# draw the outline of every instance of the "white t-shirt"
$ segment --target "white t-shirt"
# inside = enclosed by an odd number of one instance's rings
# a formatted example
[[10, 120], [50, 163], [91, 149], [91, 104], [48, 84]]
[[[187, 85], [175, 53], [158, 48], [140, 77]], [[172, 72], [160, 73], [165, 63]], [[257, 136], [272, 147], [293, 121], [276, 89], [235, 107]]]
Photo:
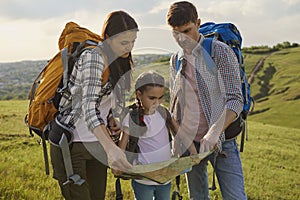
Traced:
[[[92, 132], [92, 131], [88, 129], [87, 125], [84, 119], [84, 118], [83, 114], [77, 122], [76, 121], [75, 127], [76, 127], [74, 131], [73, 130], [74, 136], [73, 142], [91, 142], [98, 141], [98, 140]], [[105, 125], [107, 125], [107, 117], [109, 113], [109, 111], [112, 106], [113, 99], [112, 96], [113, 95], [111, 92], [111, 94], [107, 96], [103, 96], [99, 107], [98, 108], [100, 111], [101, 118], [104, 120]]]
[[[172, 155], [171, 152], [171, 143], [170, 145], [168, 130], [165, 123], [165, 120], [158, 111], [157, 111], [150, 115], [144, 115], [144, 121], [146, 125], [147, 129], [146, 134], [140, 137], [139, 136], [138, 145], [141, 153], [138, 154], [138, 159], [133, 164], [146, 164], [165, 161], [170, 159]], [[136, 180], [137, 182], [148, 185], [159, 185], [158, 183], [151, 181], [140, 180]], [[123, 119], [123, 127], [129, 127], [129, 114]]]

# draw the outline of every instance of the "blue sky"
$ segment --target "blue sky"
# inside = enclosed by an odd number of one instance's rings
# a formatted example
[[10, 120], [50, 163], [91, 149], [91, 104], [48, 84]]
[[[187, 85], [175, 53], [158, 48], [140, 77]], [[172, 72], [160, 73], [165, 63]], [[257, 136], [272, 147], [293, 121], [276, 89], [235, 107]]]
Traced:
[[[174, 42], [169, 28], [166, 23], [166, 15], [168, 8], [173, 1], [151, 0], [84, 0], [12, 0], [8, 1], [4, 0], [0, 0], [0, 28], [1, 34], [0, 41], [2, 48], [0, 56], [0, 62], [10, 62], [26, 60], [31, 60], [50, 59], [57, 51], [57, 40], [65, 24], [71, 20], [99, 34], [105, 17], [110, 11], [119, 10], [124, 10], [131, 14], [137, 21], [141, 30], [139, 34], [135, 47], [135, 53], [143, 53], [147, 49], [168, 52], [176, 51], [178, 47]], [[196, 5], [200, 19], [204, 22], [210, 21], [221, 22], [233, 22], [240, 30], [243, 36], [243, 46], [264, 45], [272, 46], [283, 41], [287, 41], [300, 43], [300, 27], [299, 23], [300, 19], [300, 0], [191, 0]]]

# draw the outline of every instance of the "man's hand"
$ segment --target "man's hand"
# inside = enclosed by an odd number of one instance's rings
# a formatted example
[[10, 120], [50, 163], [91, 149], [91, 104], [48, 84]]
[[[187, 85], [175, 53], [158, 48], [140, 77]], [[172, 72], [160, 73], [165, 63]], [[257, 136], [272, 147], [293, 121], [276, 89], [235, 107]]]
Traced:
[[200, 140], [200, 153], [204, 152], [208, 152], [216, 148], [219, 139], [220, 133], [221, 135], [222, 128], [217, 128], [214, 124], [209, 130], [207, 134]]

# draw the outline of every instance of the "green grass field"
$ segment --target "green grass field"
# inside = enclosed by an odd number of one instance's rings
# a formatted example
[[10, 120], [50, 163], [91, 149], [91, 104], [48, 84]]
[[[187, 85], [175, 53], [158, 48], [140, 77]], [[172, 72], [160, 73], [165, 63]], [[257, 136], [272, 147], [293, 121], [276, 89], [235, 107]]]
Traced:
[[[249, 140], [245, 142], [245, 149], [241, 154], [245, 178], [246, 192], [249, 200], [293, 200], [300, 199], [300, 162], [299, 155], [300, 125], [299, 121], [300, 113], [300, 87], [299, 66], [300, 60], [299, 56], [300, 48], [294, 48], [272, 53], [265, 61], [264, 67], [257, 74], [252, 85], [252, 94], [257, 97], [255, 107], [254, 114], [249, 116], [248, 125]], [[52, 169], [49, 176], [45, 176], [42, 149], [38, 142], [38, 137], [31, 138], [24, 123], [24, 118], [28, 105], [28, 101], [0, 101], [0, 199], [6, 200], [15, 199], [33, 200], [38, 199], [53, 200], [62, 199], [57, 183], [52, 178]], [[265, 54], [257, 55], [247, 54], [245, 58], [246, 72], [250, 73], [258, 59], [267, 55]], [[114, 184], [115, 180], [109, 171], [106, 199], [111, 200], [115, 198]], [[159, 72], [168, 78], [168, 71], [167, 62], [151, 64], [151, 69]], [[122, 181], [124, 199], [134, 199], [129, 181]], [[182, 175], [181, 194], [188, 200], [186, 185]], [[219, 189], [211, 193], [211, 200], [222, 200]], [[140, 68], [135, 71], [134, 78], [144, 69]], [[212, 170], [209, 165], [209, 181], [212, 177]]]
[[[288, 199], [292, 200], [300, 198], [299, 190], [300, 184], [300, 178], [299, 171], [300, 162], [298, 157], [299, 149], [299, 129], [289, 128], [250, 121], [248, 125], [249, 139], [245, 144], [245, 151], [241, 154], [244, 167], [246, 190], [249, 200], [268, 199]], [[26, 112], [27, 105], [27, 101], [0, 101], [0, 155], [0, 195], [1, 199], [43, 199], [56, 200], [61, 198], [57, 183], [49, 176], [45, 176], [43, 160], [42, 148], [37, 141], [37, 137], [29, 137], [28, 131], [23, 122], [23, 118]], [[107, 199], [114, 199], [114, 177], [109, 173], [107, 192]], [[124, 199], [132, 199], [132, 193], [129, 181], [122, 181], [124, 195]], [[187, 199], [187, 191], [184, 179], [182, 179], [181, 191], [185, 199]], [[220, 192], [221, 191], [217, 190], [211, 193], [211, 199], [221, 199]], [[210, 179], [211, 181], [211, 166], [210, 168]]]

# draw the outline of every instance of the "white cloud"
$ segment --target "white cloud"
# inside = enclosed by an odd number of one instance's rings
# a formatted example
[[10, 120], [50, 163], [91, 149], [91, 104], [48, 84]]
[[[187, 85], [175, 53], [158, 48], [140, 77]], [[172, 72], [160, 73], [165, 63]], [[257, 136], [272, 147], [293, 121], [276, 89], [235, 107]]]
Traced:
[[159, 13], [163, 11], [163, 12], [167, 12], [166, 11], [170, 6], [173, 1], [167, 0], [169, 1], [163, 1], [159, 2], [159, 4], [153, 7], [149, 12], [151, 14], [155, 14]]
[[57, 37], [57, 34], [50, 34], [43, 29], [44, 25], [37, 21], [17, 20], [7, 23], [1, 24], [0, 30], [1, 32], [1, 36], [0, 43], [5, 45], [5, 49], [4, 47], [1, 56], [1, 61], [20, 60], [20, 58], [27, 59], [36, 59], [45, 58], [45, 55], [52, 56], [53, 51], [51, 49], [55, 50], [57, 48], [56, 43], [53, 44], [48, 42], [49, 40], [54, 42]]
[[282, 0], [284, 3], [289, 5], [292, 6], [300, 3], [300, 0]]
[[256, 18], [256, 16], [260, 16], [264, 15], [264, 8], [262, 4], [262, 1], [254, 1], [248, 0], [243, 2], [240, 6], [241, 13], [242, 15], [247, 17], [252, 16], [249, 18]]

